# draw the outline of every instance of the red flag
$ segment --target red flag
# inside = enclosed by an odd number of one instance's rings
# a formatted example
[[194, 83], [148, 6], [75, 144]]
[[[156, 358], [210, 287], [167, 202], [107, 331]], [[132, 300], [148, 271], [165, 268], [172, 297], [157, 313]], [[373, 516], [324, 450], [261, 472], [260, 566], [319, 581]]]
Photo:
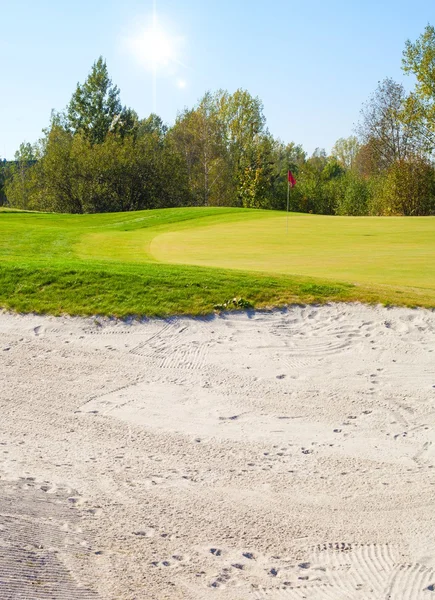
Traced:
[[288, 174], [288, 181], [291, 187], [293, 188], [296, 184], [296, 180], [293, 175], [291, 171], [289, 169]]

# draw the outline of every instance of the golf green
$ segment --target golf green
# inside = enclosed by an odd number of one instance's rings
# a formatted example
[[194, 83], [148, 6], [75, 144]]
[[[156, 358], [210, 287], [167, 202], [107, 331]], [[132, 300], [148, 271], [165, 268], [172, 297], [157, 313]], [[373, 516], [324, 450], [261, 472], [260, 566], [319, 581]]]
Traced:
[[335, 217], [266, 211], [228, 208], [178, 208], [113, 214], [69, 215], [0, 211], [0, 306], [14, 310], [73, 314], [142, 315], [203, 314], [212, 311], [215, 306], [231, 308], [251, 304], [257, 307], [276, 306], [292, 302], [357, 301], [435, 307], [435, 221], [432, 217], [410, 218]]
[[333, 217], [310, 215], [290, 215], [287, 232], [286, 216], [271, 213], [261, 219], [236, 221], [200, 226], [181, 231], [172, 231], [159, 234], [150, 242], [149, 251], [152, 257], [161, 262], [229, 268], [280, 274], [292, 274], [368, 284], [384, 284], [393, 286], [426, 288], [435, 291], [435, 220], [431, 218], [380, 218]]

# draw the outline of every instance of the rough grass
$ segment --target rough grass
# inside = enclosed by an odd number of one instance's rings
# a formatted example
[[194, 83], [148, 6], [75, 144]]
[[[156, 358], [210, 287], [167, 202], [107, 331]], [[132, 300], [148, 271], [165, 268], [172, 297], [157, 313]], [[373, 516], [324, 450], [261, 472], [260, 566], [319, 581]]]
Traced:
[[[118, 316], [166, 316], [176, 314], [205, 314], [233, 298], [243, 298], [257, 308], [299, 302], [357, 301], [429, 306], [435, 306], [435, 279], [420, 266], [427, 263], [429, 271], [435, 267], [435, 222], [431, 219], [360, 219], [291, 215], [289, 235], [285, 234], [285, 215], [270, 211], [251, 211], [242, 209], [186, 208], [97, 215], [65, 215], [0, 211], [0, 306], [20, 312], [84, 315], [100, 314]], [[390, 261], [403, 251], [409, 261], [397, 260], [393, 269]], [[364, 238], [375, 235], [377, 239], [368, 244]], [[375, 257], [379, 264], [373, 267]]]

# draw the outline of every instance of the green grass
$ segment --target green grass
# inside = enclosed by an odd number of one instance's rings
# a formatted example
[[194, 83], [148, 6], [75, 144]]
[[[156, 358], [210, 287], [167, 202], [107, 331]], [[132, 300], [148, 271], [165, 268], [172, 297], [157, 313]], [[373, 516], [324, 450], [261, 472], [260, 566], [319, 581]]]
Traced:
[[296, 302], [357, 301], [435, 307], [435, 221], [431, 218], [354, 218], [291, 214], [286, 232], [286, 216], [280, 212], [224, 208], [184, 208], [96, 215], [69, 215], [0, 211], [0, 306], [20, 312], [46, 312], [55, 314], [165, 316], [173, 314], [206, 314], [233, 298], [244, 298], [256, 307], [275, 306]]

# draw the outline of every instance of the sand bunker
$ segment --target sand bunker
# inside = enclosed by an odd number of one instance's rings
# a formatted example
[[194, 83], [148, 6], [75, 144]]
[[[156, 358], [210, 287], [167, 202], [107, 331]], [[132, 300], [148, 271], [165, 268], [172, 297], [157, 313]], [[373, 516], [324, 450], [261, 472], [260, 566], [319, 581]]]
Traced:
[[178, 319], [131, 324], [107, 320], [0, 315], [0, 598], [102, 598], [109, 600], [183, 600], [310, 599], [314, 600], [389, 599], [423, 600], [435, 594], [435, 314], [430, 311], [342, 305], [293, 308], [280, 312], [229, 315], [207, 319]]

